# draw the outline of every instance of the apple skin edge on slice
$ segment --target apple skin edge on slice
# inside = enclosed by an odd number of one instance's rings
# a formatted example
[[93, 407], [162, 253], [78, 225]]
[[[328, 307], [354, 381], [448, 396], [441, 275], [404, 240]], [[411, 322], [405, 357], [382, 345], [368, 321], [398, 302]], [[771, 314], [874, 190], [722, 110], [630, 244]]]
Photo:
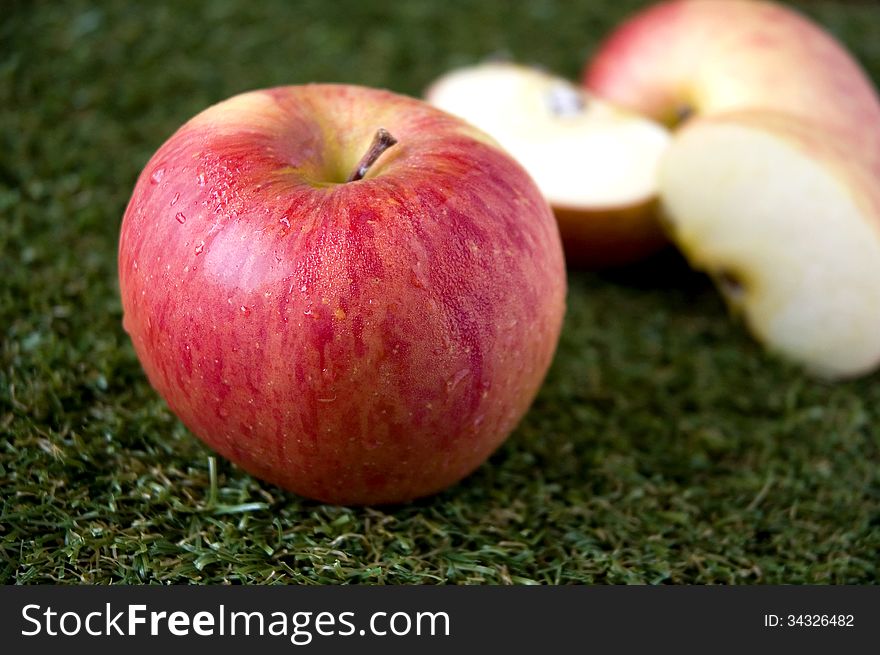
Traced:
[[510, 63], [492, 62], [459, 69], [442, 76], [426, 90], [425, 97], [432, 104], [462, 118], [493, 136], [532, 176], [555, 212], [569, 265], [594, 269], [631, 263], [651, 255], [669, 244], [657, 215], [657, 164], [670, 139], [669, 131], [659, 123], [599, 99], [566, 80], [532, 67]]
[[690, 116], [675, 134], [659, 165], [659, 199], [672, 239], [694, 267], [710, 274], [735, 312], [764, 346], [824, 378], [847, 378], [873, 372], [880, 362], [880, 101], [870, 81], [855, 59], [828, 32], [793, 10], [770, 2], [731, 0], [681, 0], [654, 5], [625, 21], [599, 48], [582, 75], [585, 88], [596, 95], [669, 125], [682, 113]]

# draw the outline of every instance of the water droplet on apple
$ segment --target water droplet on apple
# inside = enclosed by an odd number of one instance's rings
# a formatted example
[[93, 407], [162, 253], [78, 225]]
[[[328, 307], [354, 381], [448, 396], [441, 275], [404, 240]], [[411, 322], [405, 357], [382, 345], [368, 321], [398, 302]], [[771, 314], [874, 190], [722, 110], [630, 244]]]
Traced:
[[452, 392], [470, 372], [470, 369], [465, 368], [458, 371], [450, 377], [446, 384], [448, 392]]
[[200, 172], [198, 175], [197, 182], [198, 180], [198, 186], [202, 187], [205, 186], [206, 180], [204, 172]]
[[251, 313], [250, 309], [243, 305], [240, 308], [240, 310], [243, 314], [245, 317], [249, 317]]
[[195, 248], [195, 254], [198, 255], [202, 253], [204, 249], [205, 243], [204, 241], [200, 241], [198, 245]]
[[177, 194], [176, 192], [170, 203], [170, 206], [174, 206], [179, 199], [180, 195], [179, 191]]
[[179, 212], [178, 212], [175, 217], [175, 218], [178, 223], [183, 224], [186, 222], [186, 217], [183, 213]]
[[162, 179], [164, 175], [165, 169], [163, 168], [157, 168], [151, 173], [150, 180], [153, 185], [158, 184]]
[[290, 222], [287, 216], [282, 216], [279, 220], [279, 221], [284, 227], [284, 231], [287, 231], [290, 227]]

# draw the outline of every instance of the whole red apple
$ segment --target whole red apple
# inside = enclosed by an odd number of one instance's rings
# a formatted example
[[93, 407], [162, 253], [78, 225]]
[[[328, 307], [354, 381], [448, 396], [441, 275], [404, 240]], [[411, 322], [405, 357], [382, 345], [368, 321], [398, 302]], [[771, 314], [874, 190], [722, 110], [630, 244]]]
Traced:
[[403, 502], [441, 490], [474, 470], [504, 441], [527, 410], [552, 360], [564, 315], [565, 273], [560, 239], [552, 213], [528, 175], [487, 136], [458, 119], [411, 98], [355, 86], [311, 85], [248, 92], [209, 108], [185, 124], [153, 156], [138, 179], [121, 227], [119, 271], [125, 326], [150, 381], [184, 423], [208, 445], [254, 475], [308, 497], [341, 505]]

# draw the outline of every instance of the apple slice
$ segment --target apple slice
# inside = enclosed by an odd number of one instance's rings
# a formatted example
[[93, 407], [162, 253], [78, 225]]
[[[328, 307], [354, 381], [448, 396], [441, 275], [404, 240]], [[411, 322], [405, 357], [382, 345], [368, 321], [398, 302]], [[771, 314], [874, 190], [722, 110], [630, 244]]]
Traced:
[[733, 309], [741, 314], [755, 336], [781, 354], [826, 377], [844, 377], [869, 372], [880, 359], [880, 222], [877, 211], [880, 201], [876, 181], [868, 179], [833, 139], [824, 139], [808, 126], [765, 111], [702, 118], [682, 130], [661, 166], [661, 187], [674, 239], [694, 267], [710, 272]]
[[670, 141], [667, 129], [657, 123], [593, 97], [566, 80], [529, 67], [507, 63], [487, 63], [451, 72], [438, 80], [426, 91], [426, 99], [436, 106], [461, 117], [490, 134], [526, 168], [556, 213], [568, 261], [593, 268], [632, 262], [657, 250], [667, 242], [656, 216], [657, 162]]

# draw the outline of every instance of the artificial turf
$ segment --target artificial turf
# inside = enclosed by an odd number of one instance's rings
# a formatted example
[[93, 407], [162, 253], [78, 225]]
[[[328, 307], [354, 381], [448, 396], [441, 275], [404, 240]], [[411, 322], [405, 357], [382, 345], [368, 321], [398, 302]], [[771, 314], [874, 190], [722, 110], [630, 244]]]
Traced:
[[[359, 509], [320, 505], [259, 482], [211, 454], [174, 418], [146, 381], [122, 327], [115, 266], [119, 223], [136, 176], [153, 151], [187, 118], [212, 103], [246, 89], [312, 81], [353, 82], [418, 95], [432, 79], [451, 68], [501, 53], [575, 77], [600, 36], [642, 1], [624, 0], [569, 2], [375, 2], [371, 0], [97, 4], [83, 0], [63, 3], [5, 2], [0, 39], [0, 582], [465, 583], [876, 583], [880, 545], [880, 375], [835, 385], [817, 381], [761, 350], [729, 316], [709, 283], [670, 254], [628, 271], [600, 274], [571, 271], [568, 313], [558, 355], [536, 403], [512, 438], [476, 474], [439, 495], [406, 506]], [[801, 6], [853, 49], [875, 81], [880, 79], [880, 10], [874, 2], [811, 2]]]

